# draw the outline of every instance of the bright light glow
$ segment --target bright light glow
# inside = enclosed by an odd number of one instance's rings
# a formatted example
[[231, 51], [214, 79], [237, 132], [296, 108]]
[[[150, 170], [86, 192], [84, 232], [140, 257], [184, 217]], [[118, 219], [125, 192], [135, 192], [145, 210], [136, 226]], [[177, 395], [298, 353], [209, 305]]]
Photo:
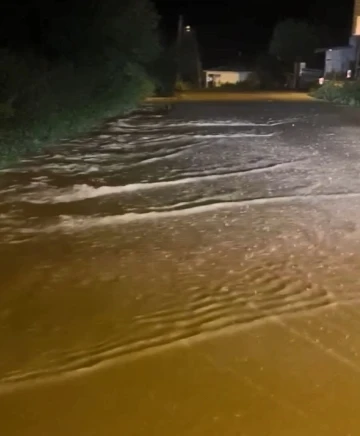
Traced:
[[186, 32], [190, 32], [191, 31], [191, 27], [189, 25], [185, 27]]

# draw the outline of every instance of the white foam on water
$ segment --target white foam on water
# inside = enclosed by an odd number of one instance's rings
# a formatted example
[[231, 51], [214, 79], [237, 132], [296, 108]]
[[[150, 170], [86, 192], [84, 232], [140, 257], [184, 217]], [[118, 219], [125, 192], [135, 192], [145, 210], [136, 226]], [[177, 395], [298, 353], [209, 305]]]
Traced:
[[45, 180], [35, 180], [33, 179], [27, 187], [28, 188], [32, 189], [38, 187], [43, 187], [48, 185], [48, 182]]
[[91, 140], [87, 137], [83, 138], [80, 138], [68, 140], [63, 140], [68, 144], [85, 144], [89, 142]]
[[77, 165], [82, 165], [83, 162], [102, 162], [107, 160], [112, 157], [112, 154], [99, 152], [97, 153], [81, 153], [73, 154], [68, 156], [64, 155], [56, 155], [49, 157], [43, 165], [39, 164], [38, 167], [41, 168], [51, 169], [51, 165], [56, 165], [64, 167], [67, 165], [73, 165], [74, 167]]
[[123, 133], [123, 134], [135, 131], [137, 130], [134, 125], [128, 124], [127, 125], [119, 126], [114, 125], [109, 127], [108, 130], [109, 132], [114, 133]]
[[120, 150], [124, 148], [123, 144], [122, 143], [120, 144], [114, 143], [112, 144], [104, 144], [100, 146], [101, 150]]
[[47, 164], [37, 167], [33, 167], [39, 171], [45, 170], [49, 170], [55, 172], [75, 172], [80, 171], [84, 169], [84, 167], [86, 167], [89, 165], [79, 164], [64, 164], [58, 163], [60, 164]]
[[[68, 163], [60, 164], [62, 163], [57, 164], [53, 164], [45, 164], [32, 167], [29, 167], [24, 170], [20, 171], [15, 168], [7, 172], [35, 172], [39, 173], [45, 170], [50, 171], [54, 173], [76, 173], [83, 174], [89, 172], [95, 171], [95, 168], [99, 168], [97, 166], [86, 164], [87, 163], [81, 164], [74, 164]], [[41, 177], [44, 177], [44, 181], [46, 176], [41, 176], [38, 178], [34, 176], [33, 180], [41, 179]]]
[[188, 208], [189, 206], [194, 207], [198, 204], [202, 204], [210, 202], [218, 203], [223, 202], [229, 202], [234, 201], [238, 199], [235, 194], [224, 194], [220, 195], [206, 197], [203, 197], [196, 200], [179, 202], [174, 204], [162, 206], [150, 207], [147, 209], [151, 212], [153, 211], [157, 212], [166, 211], [170, 212], [171, 211], [175, 211], [179, 209]]
[[47, 157], [49, 160], [52, 159], [62, 159], [66, 157], [65, 155], [59, 154], [54, 154], [56, 155], [51, 155]]
[[11, 237], [11, 234], [14, 230], [14, 228], [19, 227], [19, 223], [24, 226], [28, 225], [30, 221], [25, 222], [21, 221], [19, 221], [18, 217], [15, 211], [11, 211], [4, 213], [0, 213], [0, 241], [4, 241], [6, 238]]
[[81, 175], [86, 174], [97, 172], [101, 171], [100, 170], [100, 167], [95, 165], [90, 166], [89, 168], [79, 172], [77, 174]]
[[50, 179], [46, 176], [36, 176], [35, 178], [34, 176], [32, 180], [38, 182], [48, 182], [49, 180]]
[[249, 121], [227, 120], [202, 121], [198, 121], [185, 122], [173, 123], [168, 123], [167, 126], [172, 127], [192, 126], [205, 127], [238, 127], [255, 126], [256, 124]]
[[126, 141], [127, 145], [131, 144], [136, 147], [145, 145], [145, 146], [149, 145], [153, 146], [159, 144], [167, 144], [180, 143], [189, 139], [187, 134], [182, 133], [174, 135], [174, 134], [169, 135], [161, 134], [158, 136], [151, 136], [145, 135], [140, 137], [134, 138], [136, 139]]
[[126, 213], [122, 215], [81, 217], [76, 217], [65, 215], [60, 216], [60, 223], [53, 225], [41, 230], [48, 232], [55, 232], [60, 230], [71, 231], [76, 231], [87, 230], [90, 228], [132, 223], [139, 221], [150, 221], [169, 218], [180, 218], [199, 214], [212, 213], [227, 209], [238, 209], [251, 207], [253, 206], [296, 203], [301, 204], [322, 200], [323, 201], [332, 201], [349, 197], [359, 199], [360, 193], [352, 193], [350, 194], [309, 195], [271, 197], [265, 198], [259, 198], [235, 201], [228, 201], [228, 196], [224, 196], [222, 201], [210, 204], [197, 206], [174, 210], [158, 211], [153, 211], [142, 213]]
[[[258, 198], [242, 200], [236, 200], [231, 198], [228, 193], [223, 196], [210, 197], [188, 202], [184, 202], [173, 205], [169, 205], [167, 209], [163, 207], [148, 212], [140, 213], [131, 212], [121, 215], [99, 216], [80, 216], [60, 215], [58, 223], [47, 226], [35, 227], [25, 227], [25, 221], [20, 228], [16, 229], [12, 228], [8, 231], [15, 230], [12, 235], [6, 234], [13, 239], [16, 233], [23, 235], [34, 236], [44, 233], [52, 233], [61, 231], [70, 232], [75, 232], [86, 231], [92, 228], [129, 224], [141, 221], [151, 221], [167, 219], [179, 219], [194, 215], [214, 213], [218, 211], [248, 208], [255, 206], [259, 206], [266, 205], [270, 206], [291, 204], [299, 206], [304, 205], [308, 206], [312, 204], [317, 205], [320, 201], [329, 202], [333, 205], [334, 200], [355, 199], [360, 200], [360, 193], [340, 193], [340, 194], [298, 195]], [[211, 201], [212, 199], [216, 200], [213, 204], [199, 205], [199, 201]], [[184, 206], [184, 208], [174, 210], [174, 208]]]
[[208, 174], [167, 181], [149, 182], [143, 182], [117, 186], [103, 186], [95, 188], [86, 184], [74, 185], [73, 190], [70, 192], [57, 195], [54, 193], [46, 195], [46, 197], [41, 199], [31, 198], [24, 198], [25, 201], [36, 204], [49, 203], [65, 203], [84, 200], [98, 197], [126, 193], [137, 192], [147, 190], [152, 190], [177, 186], [193, 183], [198, 183], [212, 181], [255, 173], [266, 172], [271, 171], [277, 168], [292, 166], [293, 162], [288, 163], [281, 163], [271, 166], [239, 170], [223, 174]]
[[162, 160], [166, 159], [170, 159], [181, 156], [181, 155], [185, 153], [187, 149], [191, 148], [190, 147], [186, 147], [186, 150], [185, 148], [178, 152], [171, 153], [167, 155], [163, 155], [158, 157], [154, 157], [146, 159], [143, 160], [137, 163], [130, 165], [132, 167], [143, 165], [145, 165], [156, 162]]
[[146, 148], [146, 147], [166, 144], [167, 145], [179, 143], [179, 147], [185, 141], [189, 141], [189, 137], [186, 135], [180, 134], [182, 135], [171, 135], [149, 136], [138, 137], [134, 139], [126, 138], [122, 138], [120, 142], [117, 138], [114, 143], [103, 144], [99, 144], [99, 148], [103, 151], [122, 151], [138, 149]]
[[111, 157], [112, 157], [112, 154], [109, 153], [105, 153], [100, 152], [96, 153], [80, 154], [73, 160], [79, 161], [78, 160], [84, 161], [85, 160], [91, 160], [96, 159], [100, 161], [106, 160]]
[[0, 220], [3, 220], [8, 221], [8, 220], [13, 218], [14, 216], [14, 212], [9, 212], [7, 213], [0, 213]]
[[127, 127], [132, 128], [136, 131], [140, 131], [142, 129], [149, 129], [152, 131], [163, 128], [195, 127], [272, 127], [286, 124], [293, 123], [300, 120], [297, 118], [288, 118], [290, 119], [276, 120], [269, 120], [268, 122], [260, 123], [253, 122], [246, 120], [212, 120], [214, 121], [203, 120], [184, 122], [185, 121], [172, 122], [166, 121], [160, 122], [156, 124], [148, 124], [142, 123], [138, 125], [134, 125], [128, 124]]
[[[179, 151], [170, 152], [170, 149], [168, 153], [169, 154], [165, 154], [157, 156], [156, 155], [152, 157], [146, 158], [138, 162], [131, 164], [127, 165], [127, 168], [131, 167], [135, 167], [152, 163], [166, 159], [172, 159], [180, 156], [184, 154], [190, 149], [192, 148], [193, 144], [190, 145], [182, 147]], [[166, 149], [162, 149], [161, 151], [166, 151]], [[152, 156], [151, 153], [150, 156]]]
[[16, 191], [19, 185], [14, 185], [9, 187], [8, 187], [4, 189], [0, 189], [0, 194], [4, 194], [11, 193]]
[[131, 118], [130, 118], [126, 121], [123, 119], [119, 119], [113, 122], [107, 124], [110, 126], [123, 127], [132, 127], [130, 123], [129, 125], [129, 122]]
[[232, 133], [226, 134], [200, 134], [190, 135], [194, 138], [242, 138], [259, 137], [257, 138], [266, 137], [271, 137], [275, 135], [275, 131], [271, 133], [267, 134], [246, 133], [236, 133], [230, 134]]
[[250, 122], [224, 121], [220, 121], [211, 122], [207, 121], [189, 122], [171, 122], [163, 121], [156, 124], [147, 124], [143, 123], [136, 127], [140, 129], [147, 129], [153, 131], [158, 129], [169, 128], [194, 127], [254, 127], [259, 125]]
[[[89, 161], [82, 163], [71, 163], [67, 162], [63, 163], [46, 163], [28, 167], [24, 168], [16, 168], [16, 167], [4, 169], [1, 173], [25, 174], [32, 173], [40, 173], [43, 171], [49, 171], [54, 174], [80, 174], [78, 175], [99, 171], [100, 167], [91, 163], [98, 163]], [[49, 180], [47, 176], [39, 176], [37, 177], [33, 177], [32, 180], [36, 180], [41, 181]]]

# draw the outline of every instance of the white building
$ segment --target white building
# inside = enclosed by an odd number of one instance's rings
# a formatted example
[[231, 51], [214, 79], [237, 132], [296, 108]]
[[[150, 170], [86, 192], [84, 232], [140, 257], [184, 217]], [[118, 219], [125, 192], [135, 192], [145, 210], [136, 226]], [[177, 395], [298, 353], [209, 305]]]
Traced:
[[208, 70], [204, 70], [205, 76], [205, 81], [206, 87], [214, 86], [217, 87], [226, 84], [235, 84], [246, 81], [249, 77], [252, 71], [247, 70], [243, 70], [240, 68], [233, 68], [220, 67], [211, 69]]
[[349, 41], [349, 45], [345, 46], [333, 47], [325, 49], [320, 49], [316, 52], [325, 52], [324, 76], [339, 75], [346, 75], [347, 71], [351, 70], [353, 69], [356, 56], [356, 46], [355, 41], [352, 36]]

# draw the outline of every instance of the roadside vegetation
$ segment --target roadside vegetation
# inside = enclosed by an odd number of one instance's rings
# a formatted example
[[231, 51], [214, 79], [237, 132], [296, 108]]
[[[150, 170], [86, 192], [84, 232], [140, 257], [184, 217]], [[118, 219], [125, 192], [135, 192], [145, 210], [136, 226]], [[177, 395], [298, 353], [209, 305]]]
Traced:
[[324, 84], [311, 91], [310, 95], [316, 98], [338, 104], [353, 106], [360, 106], [360, 81], [348, 81], [331, 80], [323, 82]]
[[144, 98], [157, 92], [163, 95], [170, 94], [175, 75], [173, 56], [170, 49], [161, 46], [158, 28], [159, 18], [150, 0], [105, 0], [101, 1], [75, 0], [65, 0], [61, 2], [54, 0], [33, 0], [30, 5], [24, 4], [21, 8], [12, 7], [9, 0], [3, 3], [0, 24], [0, 163], [3, 164], [26, 153], [35, 151], [62, 138], [70, 137], [91, 128], [106, 118], [126, 113], [138, 105]]

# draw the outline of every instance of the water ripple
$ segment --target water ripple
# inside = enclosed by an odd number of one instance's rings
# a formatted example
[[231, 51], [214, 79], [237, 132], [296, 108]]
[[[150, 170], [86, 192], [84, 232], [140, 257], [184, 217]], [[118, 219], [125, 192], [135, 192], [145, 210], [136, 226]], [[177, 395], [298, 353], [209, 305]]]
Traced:
[[84, 349], [63, 350], [53, 354], [43, 367], [34, 367], [26, 371], [16, 370], [0, 375], [0, 391], [9, 388], [13, 388], [24, 383], [50, 378], [64, 376], [84, 370], [90, 370], [119, 359], [135, 358], [140, 354], [158, 350], [160, 348], [183, 344], [184, 340], [189, 341], [224, 333], [228, 328], [243, 328], [251, 325], [255, 322], [264, 322], [270, 318], [294, 314], [299, 312], [322, 308], [334, 303], [332, 296], [323, 287], [313, 284], [299, 268], [290, 268], [285, 264], [264, 263], [255, 265], [239, 272], [234, 278], [228, 277], [223, 282], [206, 290], [196, 286], [186, 290], [187, 302], [182, 306], [170, 306], [162, 310], [134, 315], [130, 323], [130, 329], [126, 335], [114, 335], [99, 343]]

